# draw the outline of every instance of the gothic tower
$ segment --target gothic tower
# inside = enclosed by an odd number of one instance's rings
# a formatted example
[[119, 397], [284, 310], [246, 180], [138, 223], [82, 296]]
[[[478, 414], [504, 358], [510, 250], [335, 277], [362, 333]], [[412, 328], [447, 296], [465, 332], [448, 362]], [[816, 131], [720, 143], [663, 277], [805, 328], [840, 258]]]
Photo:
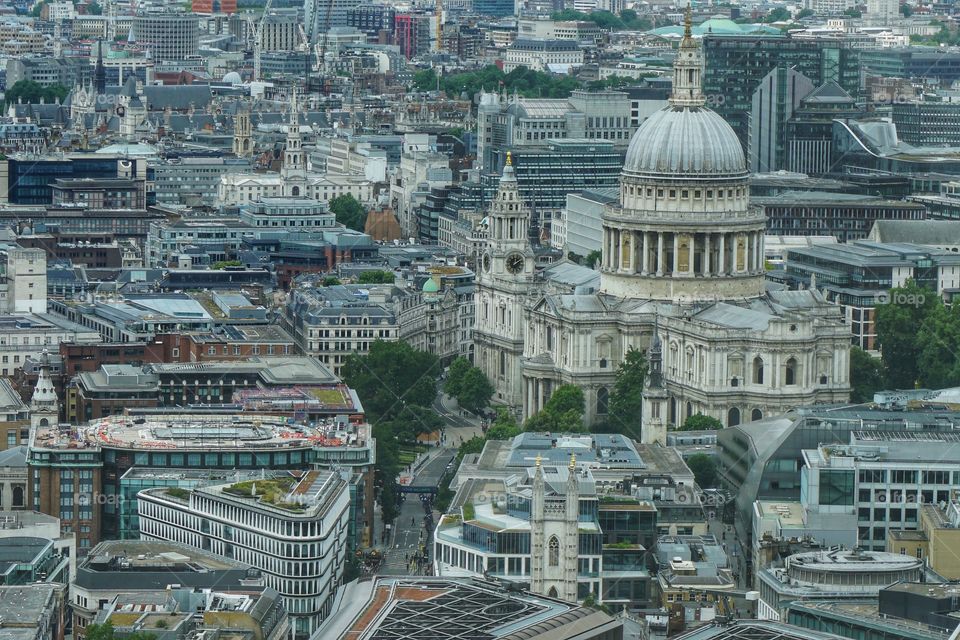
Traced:
[[575, 455], [571, 454], [568, 470], [567, 484], [565, 494], [564, 545], [563, 578], [561, 597], [570, 602], [577, 602], [577, 582], [579, 559], [579, 487], [578, 474]]
[[94, 75], [94, 87], [96, 96], [104, 95], [106, 90], [106, 78], [105, 69], [103, 64], [102, 47], [102, 40], [98, 40], [98, 52]]
[[539, 453], [536, 459], [532, 490], [531, 517], [531, 591], [535, 593], [544, 593], [543, 585], [544, 581], [544, 509], [545, 489], [541, 457]]
[[234, 117], [234, 126], [233, 153], [236, 157], [243, 158], [251, 156], [253, 151], [251, 133], [252, 130], [249, 110], [244, 106], [239, 108]]

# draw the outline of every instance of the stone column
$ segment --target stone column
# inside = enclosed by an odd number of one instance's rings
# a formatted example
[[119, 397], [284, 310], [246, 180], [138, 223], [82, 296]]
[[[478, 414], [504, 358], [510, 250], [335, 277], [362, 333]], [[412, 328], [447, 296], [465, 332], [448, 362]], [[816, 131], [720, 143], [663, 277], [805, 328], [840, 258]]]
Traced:
[[664, 232], [657, 232], [657, 240], [658, 244], [657, 249], [656, 272], [657, 276], [663, 276], [664, 247]]
[[702, 267], [703, 276], [710, 276], [711, 246], [711, 233], [704, 233], [704, 247]]
[[630, 258], [628, 262], [628, 270], [631, 275], [637, 273], [637, 235], [635, 231], [630, 231], [629, 236]]
[[673, 239], [673, 251], [672, 270], [672, 274], [676, 274], [678, 270], [679, 264], [679, 243], [678, 241], [679, 235], [675, 232], [672, 233]]
[[765, 271], [764, 239], [764, 231], [760, 231], [756, 233], [757, 239], [757, 270], [761, 272]]
[[718, 265], [718, 275], [726, 275], [725, 256], [725, 238], [726, 234], [722, 232], [719, 235], [719, 242]]
[[641, 260], [640, 267], [640, 274], [644, 276], [648, 275], [649, 261], [650, 232], [640, 232], [642, 235]]

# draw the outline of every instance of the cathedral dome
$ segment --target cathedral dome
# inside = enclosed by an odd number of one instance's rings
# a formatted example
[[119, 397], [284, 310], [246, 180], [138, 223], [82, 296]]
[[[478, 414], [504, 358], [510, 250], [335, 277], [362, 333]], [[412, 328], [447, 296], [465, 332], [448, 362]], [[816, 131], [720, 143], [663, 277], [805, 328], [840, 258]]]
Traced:
[[693, 174], [697, 177], [722, 175], [726, 176], [746, 173], [746, 163], [741, 144], [734, 131], [720, 115], [704, 107], [678, 107], [671, 105], [655, 113], [645, 121], [633, 136], [627, 152], [624, 167], [624, 173], [653, 174], [665, 177], [675, 176], [679, 174]]

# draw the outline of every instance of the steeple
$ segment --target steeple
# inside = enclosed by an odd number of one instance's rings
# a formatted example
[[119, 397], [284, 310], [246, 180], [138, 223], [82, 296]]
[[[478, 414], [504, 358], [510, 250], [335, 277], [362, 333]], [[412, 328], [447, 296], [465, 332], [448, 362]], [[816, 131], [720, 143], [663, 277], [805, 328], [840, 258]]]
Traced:
[[40, 362], [37, 382], [30, 403], [31, 428], [45, 427], [55, 424], [59, 421], [59, 410], [58, 397], [53, 383], [50, 377], [50, 365], [48, 352], [44, 350]]
[[105, 94], [106, 81], [105, 70], [103, 65], [102, 48], [102, 40], [98, 40], [98, 51], [94, 77], [95, 91], [97, 96]]
[[647, 380], [649, 388], [658, 389], [663, 388], [662, 371], [662, 346], [658, 329], [658, 315], [655, 319], [654, 329], [648, 356], [648, 371]]
[[296, 88], [291, 95], [290, 116], [281, 172], [283, 195], [287, 197], [306, 197], [306, 168], [305, 157], [302, 146], [302, 139], [299, 124], [299, 111]]
[[680, 44], [674, 64], [673, 89], [670, 99], [671, 106], [678, 107], [701, 107], [706, 103], [702, 92], [703, 60], [702, 52], [698, 42], [692, 35], [692, 7], [688, 5], [685, 18], [684, 36]]

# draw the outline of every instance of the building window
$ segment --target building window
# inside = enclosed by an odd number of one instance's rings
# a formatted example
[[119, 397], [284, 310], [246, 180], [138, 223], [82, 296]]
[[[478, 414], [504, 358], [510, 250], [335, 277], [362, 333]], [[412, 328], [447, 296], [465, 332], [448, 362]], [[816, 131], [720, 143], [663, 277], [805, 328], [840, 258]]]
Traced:
[[739, 425], [740, 419], [740, 413], [738, 408], [734, 407], [728, 410], [728, 422], [727, 426], [731, 427]]
[[597, 415], [605, 415], [608, 413], [609, 397], [609, 391], [604, 387], [600, 387], [597, 392]]
[[753, 382], [756, 384], [763, 384], [764, 380], [764, 365], [763, 361], [761, 357], [757, 356], [753, 362]]
[[560, 547], [558, 539], [556, 536], [551, 536], [549, 543], [549, 566], [559, 566], [559, 547]]
[[787, 360], [785, 371], [785, 385], [795, 385], [797, 376], [797, 360], [792, 357]]

